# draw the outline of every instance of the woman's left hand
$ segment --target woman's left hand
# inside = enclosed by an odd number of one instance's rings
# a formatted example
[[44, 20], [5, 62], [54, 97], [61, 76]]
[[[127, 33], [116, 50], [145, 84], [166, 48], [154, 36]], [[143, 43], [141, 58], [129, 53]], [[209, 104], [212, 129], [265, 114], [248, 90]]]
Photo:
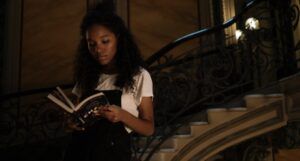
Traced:
[[110, 105], [103, 107], [97, 112], [101, 113], [99, 114], [110, 121], [115, 123], [121, 121], [122, 121], [122, 117], [124, 110], [120, 108], [122, 107], [120, 107], [115, 105]]

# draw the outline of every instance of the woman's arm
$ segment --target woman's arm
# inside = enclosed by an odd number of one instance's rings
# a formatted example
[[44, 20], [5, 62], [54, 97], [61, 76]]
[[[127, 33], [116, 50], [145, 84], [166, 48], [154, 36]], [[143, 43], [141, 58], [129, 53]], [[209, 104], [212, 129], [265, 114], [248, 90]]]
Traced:
[[110, 121], [113, 122], [117, 122], [121, 121], [122, 122], [127, 126], [136, 132], [143, 135], [148, 136], [152, 135], [154, 132], [153, 108], [152, 97], [142, 97], [142, 99], [139, 108], [138, 107], [139, 112], [139, 116], [138, 118], [134, 116], [128, 112], [114, 105], [104, 108], [100, 111], [100, 115], [104, 116], [106, 118]]

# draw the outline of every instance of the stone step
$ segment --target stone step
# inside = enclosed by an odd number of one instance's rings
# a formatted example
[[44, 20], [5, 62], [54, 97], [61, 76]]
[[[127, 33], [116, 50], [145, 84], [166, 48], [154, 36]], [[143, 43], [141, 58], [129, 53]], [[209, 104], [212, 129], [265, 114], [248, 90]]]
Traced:
[[264, 105], [269, 103], [270, 102], [278, 100], [282, 100], [284, 99], [284, 95], [280, 93], [275, 93], [277, 94], [266, 94], [268, 95], [262, 94], [255, 94], [247, 95], [244, 97], [246, 104], [246, 105], [249, 110], [253, 108], [257, 108]]

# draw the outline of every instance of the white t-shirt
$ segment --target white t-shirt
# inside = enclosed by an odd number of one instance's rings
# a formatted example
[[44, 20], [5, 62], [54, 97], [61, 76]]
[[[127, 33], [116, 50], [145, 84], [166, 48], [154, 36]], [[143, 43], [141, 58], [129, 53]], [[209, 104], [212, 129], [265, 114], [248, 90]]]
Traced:
[[[151, 77], [148, 71], [143, 68], [141, 68], [139, 73], [133, 77], [134, 81], [133, 89], [128, 90], [117, 88], [114, 84], [116, 80], [117, 74], [111, 74], [113, 75], [105, 74], [101, 74], [100, 79], [99, 77], [98, 85], [95, 90], [120, 90], [122, 91], [121, 102], [121, 108], [127, 111], [133, 115], [137, 117], [138, 117], [139, 113], [138, 112], [138, 107], [141, 103], [142, 97], [153, 97], [153, 85]], [[72, 93], [73, 93], [79, 97], [81, 96], [81, 93], [79, 89], [75, 86], [72, 91]], [[127, 132], [131, 132], [132, 131], [130, 128], [126, 127]]]

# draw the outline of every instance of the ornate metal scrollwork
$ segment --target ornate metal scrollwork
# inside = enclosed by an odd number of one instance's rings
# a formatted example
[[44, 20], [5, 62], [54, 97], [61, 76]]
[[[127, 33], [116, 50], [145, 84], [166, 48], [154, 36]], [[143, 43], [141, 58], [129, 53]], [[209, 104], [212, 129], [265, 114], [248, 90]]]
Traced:
[[[65, 141], [59, 141], [59, 138], [66, 138], [67, 134], [64, 132], [63, 125], [63, 120], [64, 118], [60, 110], [58, 113], [58, 109], [44, 99], [43, 99], [37, 103], [26, 105], [20, 106], [18, 99], [17, 101], [11, 100], [7, 105], [7, 102], [1, 102], [2, 107], [1, 109], [0, 126], [1, 130], [0, 135], [0, 153], [4, 159], [13, 160], [15, 159], [20, 160], [18, 159], [38, 160], [38, 158], [51, 158], [51, 153], [54, 152], [57, 156], [59, 150], [61, 150], [60, 155], [62, 155], [62, 152], [67, 140], [63, 139]], [[18, 155], [12, 155], [16, 150], [18, 151]], [[32, 153], [31, 152], [35, 155], [27, 155]]]
[[269, 157], [274, 157], [279, 149], [288, 149], [299, 148], [300, 144], [300, 122], [290, 122], [286, 126], [279, 129], [246, 141], [239, 144], [233, 146], [217, 154], [223, 161], [232, 161], [232, 158], [236, 158], [236, 160], [249, 161], [262, 161]]

